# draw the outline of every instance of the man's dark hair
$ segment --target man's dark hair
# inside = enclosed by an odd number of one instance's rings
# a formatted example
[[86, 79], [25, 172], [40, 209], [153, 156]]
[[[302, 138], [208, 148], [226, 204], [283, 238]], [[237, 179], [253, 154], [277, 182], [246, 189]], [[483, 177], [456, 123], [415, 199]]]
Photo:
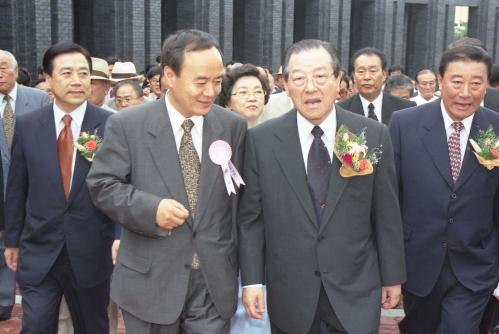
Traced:
[[362, 55], [374, 55], [378, 57], [380, 59], [383, 72], [384, 71], [386, 71], [387, 67], [387, 62], [386, 57], [384, 53], [378, 49], [373, 47], [366, 47], [359, 50], [354, 53], [351, 59], [350, 66], [350, 74], [354, 73], [355, 69], [355, 60]]
[[105, 59], [106, 61], [109, 65], [113, 65], [117, 62], [119, 62], [119, 58], [118, 58], [114, 56], [110, 56]]
[[401, 73], [402, 74], [404, 74], [404, 68], [400, 65], [392, 65], [388, 70], [388, 75], [390, 75], [394, 72], [398, 72], [397, 71]]
[[90, 53], [86, 49], [76, 43], [64, 41], [53, 45], [46, 51], [43, 57], [43, 61], [42, 61], [44, 72], [51, 76], [53, 71], [53, 61], [58, 55], [70, 53], [81, 53], [86, 59], [91, 73], [92, 69], [92, 63]]
[[407, 76], [403, 74], [399, 74], [397, 75], [389, 76], [386, 81], [384, 91], [390, 94], [391, 94], [392, 90], [395, 89], [407, 89], [411, 98], [414, 94], [414, 86], [411, 79]]
[[288, 82], [289, 74], [289, 70], [288, 68], [290, 59], [292, 55], [305, 51], [322, 48], [328, 52], [331, 57], [332, 62], [331, 66], [332, 66], [334, 76], [337, 78], [340, 70], [340, 64], [338, 56], [336, 51], [330, 43], [328, 42], [315, 39], [306, 39], [295, 43], [290, 46], [287, 50], [285, 56], [283, 67], [283, 72], [284, 80]]
[[448, 45], [448, 49], [454, 48], [460, 46], [472, 46], [480, 48], [487, 52], [487, 50], [484, 43], [479, 39], [465, 36], [455, 41], [454, 41]]
[[348, 90], [349, 88], [350, 90], [350, 77], [346, 74], [342, 76], [342, 79], [340, 83], [343, 82], [345, 82]]
[[491, 70], [491, 74], [489, 80], [490, 86], [495, 87], [497, 87], [499, 84], [499, 66], [494, 64]]
[[435, 73], [432, 70], [428, 69], [422, 69], [424, 70], [420, 70], [416, 75], [415, 78], [415, 82], [418, 83], [419, 83], [418, 78], [420, 75], [427, 74], [433, 74], [435, 78], [435, 81], [437, 81], [437, 77]]
[[147, 72], [146, 78], [149, 80], [151, 80], [154, 76], [159, 75], [161, 76], [162, 71], [161, 67], [157, 66], [152, 66]]
[[262, 86], [264, 92], [265, 102], [263, 103], [267, 104], [270, 94], [271, 94], [268, 79], [264, 77], [255, 65], [251, 64], [244, 64], [229, 71], [224, 75], [222, 83], [222, 89], [218, 100], [218, 104], [225, 107], [227, 106], [231, 98], [232, 91], [235, 84], [241, 77], [250, 76], [256, 77], [260, 82]]
[[161, 67], [169, 66], [177, 76], [180, 76], [181, 70], [184, 60], [184, 54], [187, 52], [208, 50], [214, 47], [219, 51], [222, 58], [224, 58], [218, 42], [212, 35], [203, 31], [192, 29], [183, 29], [185, 30], [180, 30], [169, 36], [163, 43], [161, 54]]
[[39, 78], [41, 79], [38, 79], [31, 83], [31, 87], [36, 88], [37, 85], [46, 81], [44, 78]]
[[439, 73], [442, 78], [446, 71], [448, 64], [452, 62], [461, 61], [469, 62], [470, 61], [484, 63], [487, 69], [487, 80], [491, 75], [491, 71], [492, 63], [491, 58], [488, 54], [484, 49], [479, 47], [466, 45], [462, 45], [448, 49], [442, 55], [439, 67]]
[[17, 83], [26, 86], [30, 86], [31, 84], [31, 77], [30, 73], [27, 68], [23, 67], [19, 67], [18, 70], [18, 74]]
[[122, 80], [124, 81], [120, 81], [115, 85], [114, 89], [115, 95], [121, 87], [128, 85], [132, 87], [136, 94], [138, 98], [143, 96], [143, 91], [138, 81], [136, 80]]

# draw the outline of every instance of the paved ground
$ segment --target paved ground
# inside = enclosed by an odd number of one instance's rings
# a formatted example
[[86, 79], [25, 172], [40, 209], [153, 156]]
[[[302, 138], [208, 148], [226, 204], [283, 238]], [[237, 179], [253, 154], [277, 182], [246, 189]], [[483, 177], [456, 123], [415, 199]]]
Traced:
[[[13, 312], [13, 317], [9, 320], [4, 322], [0, 322], [0, 334], [16, 334], [20, 333], [21, 321], [22, 315], [22, 311], [20, 305], [16, 305]], [[380, 334], [399, 334], [397, 326], [398, 321], [400, 321], [402, 317], [398, 316], [397, 312], [394, 314], [390, 314], [390, 316], [382, 316], [381, 323]], [[118, 329], [118, 334], [126, 334], [121, 316], [120, 318]]]

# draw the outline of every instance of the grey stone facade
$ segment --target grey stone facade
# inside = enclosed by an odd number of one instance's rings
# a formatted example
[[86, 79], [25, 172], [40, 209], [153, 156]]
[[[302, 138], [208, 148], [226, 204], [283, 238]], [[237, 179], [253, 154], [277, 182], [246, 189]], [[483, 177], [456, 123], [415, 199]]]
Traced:
[[100, 57], [114, 56], [135, 62], [138, 70], [142, 70], [160, 54], [161, 43], [167, 35], [180, 28], [195, 28], [207, 31], [219, 39], [226, 59], [268, 66], [275, 71], [282, 62], [285, 49], [295, 41], [305, 38], [317, 38], [330, 41], [337, 49], [344, 67], [348, 69], [349, 57], [358, 49], [365, 46], [376, 46], [386, 53], [389, 64], [402, 64], [410, 76], [425, 67], [435, 69], [446, 46], [454, 40], [454, 20], [455, 6], [470, 6], [468, 36], [479, 38], [484, 42], [495, 62], [499, 64], [499, 0], [162, 0], [1, 0], [0, 8], [4, 18], [0, 21], [0, 48], [12, 51], [21, 65], [35, 71], [47, 47], [60, 40], [73, 40], [90, 50], [93, 55]]

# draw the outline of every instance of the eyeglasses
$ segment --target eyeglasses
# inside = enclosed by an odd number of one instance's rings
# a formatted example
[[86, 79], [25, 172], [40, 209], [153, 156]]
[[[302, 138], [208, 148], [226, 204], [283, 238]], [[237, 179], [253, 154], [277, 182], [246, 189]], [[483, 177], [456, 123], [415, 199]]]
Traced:
[[122, 105], [120, 104], [126, 103], [128, 104], [134, 100], [138, 98], [132, 97], [128, 96], [130, 97], [118, 98], [116, 98], [116, 103]]
[[248, 99], [250, 95], [252, 95], [257, 98], [260, 98], [264, 96], [265, 92], [261, 89], [257, 89], [252, 91], [246, 90], [240, 90], [230, 95], [234, 96], [235, 95], [243, 99]]
[[[309, 77], [304, 74], [294, 74], [289, 77], [289, 79], [295, 86], [299, 87], [303, 86], [307, 83], [309, 82], [310, 77]], [[321, 86], [325, 85], [328, 81], [328, 80], [333, 74], [331, 73], [327, 74], [324, 73], [320, 74], [315, 74], [311, 76], [311, 79], [315, 86]]]

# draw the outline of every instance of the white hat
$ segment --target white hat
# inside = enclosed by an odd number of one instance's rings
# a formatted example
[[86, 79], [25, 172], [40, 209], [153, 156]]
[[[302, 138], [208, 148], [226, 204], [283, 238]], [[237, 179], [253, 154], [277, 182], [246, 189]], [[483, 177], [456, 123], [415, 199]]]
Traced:
[[135, 65], [131, 62], [116, 62], [114, 65], [111, 76], [111, 81], [116, 82], [133, 79], [139, 79], [139, 75], [137, 73]]

